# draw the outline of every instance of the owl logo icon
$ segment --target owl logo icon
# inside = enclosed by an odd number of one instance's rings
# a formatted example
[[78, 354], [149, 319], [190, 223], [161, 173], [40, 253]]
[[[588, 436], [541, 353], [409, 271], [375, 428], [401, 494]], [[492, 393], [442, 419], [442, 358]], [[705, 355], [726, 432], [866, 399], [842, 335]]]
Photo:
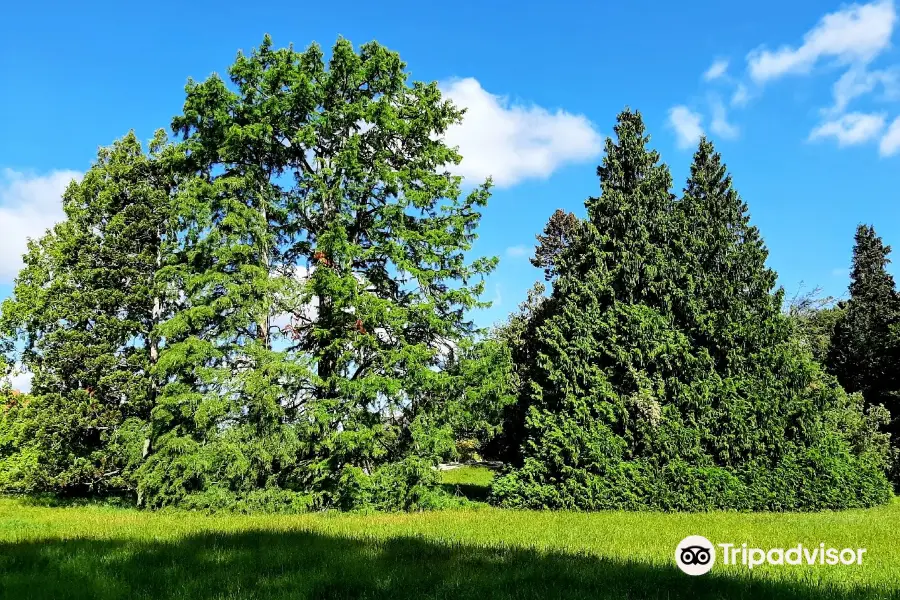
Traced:
[[710, 571], [715, 561], [715, 549], [713, 544], [707, 538], [697, 535], [693, 535], [687, 537], [680, 542], [676, 548], [675, 555], [675, 560], [678, 567], [685, 573], [693, 576], [705, 574]]

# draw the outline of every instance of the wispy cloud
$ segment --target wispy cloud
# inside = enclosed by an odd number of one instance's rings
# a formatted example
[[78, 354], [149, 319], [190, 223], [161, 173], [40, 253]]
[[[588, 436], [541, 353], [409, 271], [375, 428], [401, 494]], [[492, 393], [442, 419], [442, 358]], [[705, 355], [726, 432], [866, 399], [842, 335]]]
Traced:
[[723, 77], [726, 73], [730, 62], [726, 59], [715, 59], [703, 76], [704, 81], [712, 81]]
[[745, 106], [748, 102], [750, 98], [750, 94], [747, 86], [743, 83], [738, 83], [735, 88], [730, 101], [731, 106], [739, 108]]
[[875, 113], [849, 113], [838, 118], [824, 123], [815, 128], [810, 134], [809, 139], [813, 141], [825, 138], [835, 138], [839, 147], [858, 145], [873, 139], [883, 130], [886, 119], [885, 114]]
[[749, 53], [747, 57], [749, 74], [756, 83], [763, 83], [790, 74], [808, 73], [820, 60], [830, 58], [841, 64], [865, 64], [889, 47], [896, 16], [892, 0], [880, 0], [867, 4], [853, 4], [823, 16], [815, 26], [803, 36], [803, 43], [796, 47], [784, 46], [774, 51], [761, 47]]
[[896, 99], [900, 94], [900, 72], [895, 68], [879, 70], [867, 70], [865, 66], [859, 65], [847, 70], [833, 85], [833, 106], [825, 110], [825, 114], [839, 114], [845, 110], [852, 100], [872, 92], [880, 86], [886, 99]]
[[896, 154], [900, 151], [900, 117], [896, 117], [889, 126], [883, 137], [880, 139], [879, 150], [881, 156], [892, 156]]
[[843, 71], [832, 87], [832, 105], [821, 110], [824, 121], [810, 131], [809, 140], [834, 137], [840, 146], [851, 146], [870, 140], [880, 132], [884, 125], [884, 116], [845, 111], [855, 99], [872, 93], [880, 88], [885, 98], [900, 97], [900, 72], [897, 68], [871, 69], [871, 63], [891, 46], [891, 37], [898, 18], [893, 0], [878, 0], [865, 4], [850, 4], [823, 16], [803, 37], [802, 43], [797, 46], [785, 45], [775, 51], [760, 47], [747, 55], [748, 72], [752, 80], [760, 85], [785, 76], [809, 74], [819, 64], [842, 67]]
[[721, 99], [716, 95], [712, 95], [710, 98], [711, 119], [710, 128], [713, 133], [725, 139], [733, 139], [737, 138], [740, 132], [738, 127], [728, 121], [727, 112], [726, 108]]
[[678, 147], [683, 149], [694, 145], [704, 133], [702, 126], [702, 117], [699, 113], [692, 111], [687, 107], [683, 105], [678, 105], [670, 108], [668, 116], [668, 123], [675, 133]]

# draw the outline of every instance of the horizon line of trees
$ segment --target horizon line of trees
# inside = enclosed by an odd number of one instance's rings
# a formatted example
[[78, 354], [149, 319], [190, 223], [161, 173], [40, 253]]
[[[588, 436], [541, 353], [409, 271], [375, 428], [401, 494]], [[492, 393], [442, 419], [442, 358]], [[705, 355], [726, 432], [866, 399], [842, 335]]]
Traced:
[[216, 76], [187, 85], [183, 113], [172, 120], [173, 142], [160, 130], [145, 150], [132, 132], [103, 150], [81, 182], [71, 184], [62, 198], [66, 219], [30, 245], [11, 297], [0, 308], [0, 370], [22, 363], [33, 375], [30, 395], [0, 391], [0, 491], [125, 496], [140, 506], [239, 510], [424, 509], [459, 502], [440, 489], [434, 466], [472, 450], [508, 463], [491, 488], [494, 504], [528, 508], [708, 510], [807, 510], [875, 505], [892, 496], [887, 474], [896, 472], [900, 301], [886, 266], [889, 250], [868, 226], [858, 231], [849, 301], [832, 308], [806, 301], [785, 315], [765, 247], [716, 150], [701, 139], [682, 196], [675, 196], [668, 168], [651, 147], [639, 112], [621, 112], [598, 173], [602, 194], [586, 201], [587, 218], [557, 210], [540, 236], [533, 261], [553, 290], [537, 284], [519, 311], [487, 333], [476, 329], [467, 314], [481, 306], [484, 281], [498, 259], [469, 256], [491, 181], [463, 191], [461, 178], [446, 169], [462, 159], [442, 135], [465, 116], [432, 83], [410, 82], [400, 56], [373, 42], [356, 49], [340, 38], [327, 61], [320, 47], [274, 49], [268, 36], [249, 56], [239, 53], [226, 81]]

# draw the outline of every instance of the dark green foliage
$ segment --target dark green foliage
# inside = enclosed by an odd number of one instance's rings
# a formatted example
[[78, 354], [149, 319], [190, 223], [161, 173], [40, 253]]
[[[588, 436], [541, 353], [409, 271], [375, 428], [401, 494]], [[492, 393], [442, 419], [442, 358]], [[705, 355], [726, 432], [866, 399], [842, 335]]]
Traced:
[[[443, 368], [448, 376], [448, 384], [435, 391], [441, 396], [435, 399], [435, 408], [443, 406], [445, 413], [440, 415], [440, 420], [449, 424], [456, 442], [456, 457], [460, 460], [472, 460], [483, 456], [484, 451], [493, 447], [495, 441], [503, 432], [505, 410], [516, 400], [514, 364], [509, 346], [490, 336], [473, 342], [465, 341], [453, 352], [453, 356]], [[433, 414], [438, 417], [436, 409]]]
[[171, 147], [159, 136], [147, 157], [132, 134], [105, 151], [83, 181], [65, 193], [66, 220], [29, 248], [25, 267], [2, 314], [3, 373], [19, 360], [34, 374], [34, 396], [5, 412], [0, 423], [0, 480], [4, 489], [82, 494], [136, 492], [138, 505], [289, 511], [326, 507], [398, 509], [420, 508], [444, 503], [432, 466], [455, 453], [455, 434], [487, 439], [495, 434], [505, 399], [503, 370], [511, 369], [507, 351], [493, 342], [469, 343], [475, 331], [466, 311], [486, 305], [478, 298], [497, 259], [467, 260], [490, 183], [462, 194], [462, 180], [446, 170], [462, 158], [441, 140], [448, 127], [460, 121], [464, 112], [442, 99], [436, 84], [410, 83], [400, 57], [374, 42], [357, 50], [339, 39], [327, 64], [320, 47], [273, 49], [268, 36], [260, 47], [232, 64], [229, 84], [216, 76], [188, 84], [183, 114], [173, 120], [173, 130], [184, 138]]
[[[490, 334], [492, 339], [507, 348], [512, 360], [512, 367], [508, 374], [507, 386], [515, 400], [503, 407], [502, 426], [498, 435], [485, 447], [486, 455], [500, 459], [510, 464], [521, 464], [521, 450], [526, 437], [526, 418], [531, 401], [530, 392], [526, 385], [531, 370], [535, 368], [536, 350], [535, 333], [545, 314], [546, 288], [542, 282], [535, 282], [516, 312], [512, 313], [505, 322], [494, 327]], [[578, 238], [585, 233], [585, 224], [574, 214], [557, 209], [550, 217], [542, 233], [536, 236], [538, 244], [535, 248], [535, 254], [530, 260], [533, 266], [544, 269], [544, 277], [547, 282], [555, 281], [558, 274], [558, 263], [566, 250], [578, 243]]]
[[858, 407], [791, 339], [787, 320], [780, 314], [781, 291], [774, 293], [775, 273], [765, 267], [766, 251], [710, 142], [701, 141], [682, 200], [672, 198], [669, 171], [648, 147], [640, 115], [626, 110], [616, 124], [617, 141], [608, 140], [603, 164], [598, 169], [603, 195], [587, 200], [589, 220], [577, 244], [555, 262], [559, 274], [535, 335], [535, 365], [526, 384], [529, 401], [522, 465], [494, 482], [493, 496], [505, 506], [583, 509], [656, 509], [675, 510], [744, 509], [803, 510], [865, 506], [885, 501], [891, 494], [882, 473], [884, 445]]
[[748, 208], [733, 187], [730, 175], [710, 142], [703, 138], [694, 157], [689, 178], [680, 201], [675, 204], [670, 250], [681, 270], [677, 275], [679, 284], [674, 294], [673, 316], [681, 320], [697, 344], [709, 352], [719, 371], [727, 373], [742, 369], [745, 361], [755, 353], [786, 341], [791, 331], [780, 313], [784, 290], [774, 290], [777, 274], [766, 266], [767, 251], [756, 227], [750, 225]]
[[885, 410], [885, 428], [893, 437], [892, 464], [889, 468], [890, 476], [896, 488], [900, 489], [900, 296], [897, 292], [893, 278], [886, 270], [889, 261], [890, 247], [885, 245], [871, 225], [860, 225], [856, 232], [848, 300], [840, 305], [841, 313], [833, 328], [826, 364], [847, 391], [861, 393], [869, 410], [875, 412]]
[[29, 402], [5, 413], [1, 427], [0, 469], [5, 490], [54, 491], [66, 494], [120, 493], [134, 488], [132, 473], [140, 459], [155, 391], [149, 372], [156, 345], [152, 332], [159, 315], [155, 279], [171, 182], [157, 158], [165, 151], [165, 137], [159, 132], [151, 145], [151, 156], [145, 155], [133, 133], [100, 151], [97, 160], [80, 183], [71, 183], [63, 198], [66, 219], [41, 238], [30, 242], [24, 268], [16, 281], [13, 297], [3, 303], [0, 327], [6, 340], [18, 342], [21, 362], [34, 374]]
[[536, 282], [528, 292], [526, 300], [520, 304], [517, 311], [511, 314], [505, 322], [493, 328], [489, 336], [508, 350], [512, 360], [512, 367], [507, 375], [508, 379], [507, 388], [514, 399], [503, 408], [501, 430], [485, 449], [486, 456], [493, 458], [498, 458], [510, 464], [521, 464], [521, 448], [526, 436], [526, 417], [530, 403], [530, 397], [526, 385], [530, 370], [534, 368], [536, 356], [535, 332], [542, 319], [546, 300], [544, 283]]
[[574, 213], [567, 213], [561, 209], [557, 209], [551, 216], [542, 234], [537, 235], [538, 244], [535, 249], [535, 254], [530, 260], [533, 266], [544, 269], [546, 282], [553, 280], [557, 274], [556, 262], [564, 251], [573, 244], [580, 232], [582, 223]]
[[[504, 458], [512, 468], [492, 485], [495, 500], [516, 507], [805, 510], [865, 506], [886, 500], [887, 436], [879, 431], [896, 396], [898, 296], [884, 270], [887, 251], [868, 228], [860, 234], [847, 314], [803, 311], [785, 318], [765, 247], [712, 144], [701, 141], [682, 199], [673, 197], [669, 170], [650, 149], [639, 113], [624, 112], [598, 172], [603, 194], [587, 201], [587, 220], [559, 210], [549, 218], [532, 260], [554, 287], [550, 298], [539, 283], [510, 320], [484, 336], [469, 320], [497, 259], [469, 257], [491, 182], [463, 191], [461, 178], [447, 171], [462, 158], [442, 140], [464, 112], [442, 98], [436, 83], [411, 82], [400, 56], [373, 42], [356, 49], [341, 38], [327, 61], [320, 47], [275, 49], [267, 36], [259, 48], [238, 56], [227, 77], [188, 82], [183, 112], [172, 122], [177, 144], [158, 133], [146, 154], [132, 133], [104, 150], [81, 182], [71, 184], [64, 197], [65, 220], [29, 246], [24, 268], [0, 315], [0, 375], [20, 364], [35, 375], [29, 396], [0, 389], [0, 490], [130, 498], [149, 508], [176, 506], [205, 511], [420, 510], [463, 503], [440, 488], [438, 461], [483, 455]], [[851, 396], [818, 367], [832, 328], [836, 340], [828, 359]]]
[[886, 270], [889, 260], [890, 247], [884, 245], [872, 226], [860, 225], [856, 232], [850, 288], [850, 297], [843, 307], [843, 318], [839, 319], [834, 329], [830, 351], [827, 357], [828, 366], [848, 392], [861, 392], [869, 405], [884, 405], [890, 412], [894, 422], [891, 428], [895, 435], [900, 434], [900, 344], [900, 297], [897, 293], [893, 278]]

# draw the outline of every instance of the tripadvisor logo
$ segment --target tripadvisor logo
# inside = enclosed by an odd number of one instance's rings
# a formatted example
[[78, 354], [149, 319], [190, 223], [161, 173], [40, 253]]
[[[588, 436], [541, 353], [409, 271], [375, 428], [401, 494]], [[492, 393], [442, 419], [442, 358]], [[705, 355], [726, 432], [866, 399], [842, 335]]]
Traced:
[[707, 573], [712, 567], [715, 561], [716, 552], [713, 544], [705, 537], [697, 535], [685, 537], [678, 545], [675, 552], [675, 559], [678, 566], [681, 570], [689, 575], [701, 575]]
[[714, 544], [703, 536], [694, 535], [684, 538], [677, 546], [675, 552], [675, 562], [684, 573], [692, 576], [705, 574], [711, 570], [716, 561], [718, 547], [721, 557], [721, 563], [725, 565], [742, 565], [750, 569], [764, 564], [775, 565], [861, 565], [866, 548], [849, 548], [839, 549], [826, 547], [824, 543], [811, 547], [805, 546], [801, 543], [789, 548], [774, 548], [766, 549], [751, 547], [746, 544], [724, 543]]

